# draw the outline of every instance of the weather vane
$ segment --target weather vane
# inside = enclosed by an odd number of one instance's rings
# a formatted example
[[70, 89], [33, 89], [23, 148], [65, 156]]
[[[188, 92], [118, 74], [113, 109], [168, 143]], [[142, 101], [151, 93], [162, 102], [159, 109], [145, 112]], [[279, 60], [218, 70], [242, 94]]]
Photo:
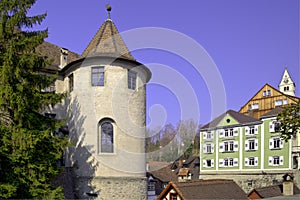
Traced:
[[108, 12], [108, 19], [112, 18], [110, 17], [110, 13], [112, 9], [111, 5], [110, 4], [106, 4], [106, 9]]

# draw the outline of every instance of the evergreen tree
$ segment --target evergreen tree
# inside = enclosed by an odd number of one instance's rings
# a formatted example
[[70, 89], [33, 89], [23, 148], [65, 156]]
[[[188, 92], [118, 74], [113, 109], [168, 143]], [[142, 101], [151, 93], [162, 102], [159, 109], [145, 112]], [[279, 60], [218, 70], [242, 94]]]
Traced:
[[56, 161], [61, 157], [62, 150], [66, 147], [67, 143], [66, 137], [59, 137], [56, 131], [62, 123], [46, 117], [40, 114], [47, 106], [56, 104], [63, 98], [63, 94], [48, 93], [42, 92], [42, 89], [50, 85], [56, 78], [40, 72], [49, 64], [46, 59], [39, 54], [35, 49], [42, 43], [47, 35], [47, 30], [39, 31], [25, 31], [42, 22], [46, 14], [34, 16], [27, 16], [28, 10], [35, 4], [36, 0], [0, 0], [0, 7], [1, 11], [0, 16], [0, 198], [13, 198], [17, 199], [34, 198], [63, 198], [62, 188], [53, 186], [53, 179], [60, 171]]

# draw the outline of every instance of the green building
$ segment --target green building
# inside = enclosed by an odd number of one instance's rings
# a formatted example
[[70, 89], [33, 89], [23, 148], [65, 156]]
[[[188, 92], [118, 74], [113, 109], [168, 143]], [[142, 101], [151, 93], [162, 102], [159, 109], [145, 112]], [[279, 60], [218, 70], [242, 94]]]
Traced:
[[276, 108], [261, 116], [260, 120], [231, 110], [229, 110], [201, 128], [200, 133], [200, 179], [221, 178], [233, 179], [247, 192], [255, 188], [276, 184], [282, 181], [282, 176], [293, 169], [292, 158], [292, 148], [291, 141], [285, 141], [281, 139], [279, 132], [276, 132], [276, 116], [281, 110], [281, 108]]

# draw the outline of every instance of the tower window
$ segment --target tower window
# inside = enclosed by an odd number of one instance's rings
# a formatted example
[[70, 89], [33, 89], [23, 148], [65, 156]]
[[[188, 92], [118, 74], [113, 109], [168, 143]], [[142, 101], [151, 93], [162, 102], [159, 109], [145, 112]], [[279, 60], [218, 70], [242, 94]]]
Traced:
[[106, 120], [101, 123], [100, 124], [100, 144], [100, 153], [113, 153], [114, 151], [113, 145], [114, 141], [114, 134], [113, 125], [111, 121]]
[[74, 88], [74, 77], [72, 73], [68, 78], [69, 78], [69, 91], [72, 92]]
[[136, 88], [136, 83], [137, 73], [132, 71], [128, 71], [128, 89], [130, 89], [135, 90]]
[[104, 86], [104, 67], [92, 67], [92, 75], [91, 73], [92, 79], [92, 86]]

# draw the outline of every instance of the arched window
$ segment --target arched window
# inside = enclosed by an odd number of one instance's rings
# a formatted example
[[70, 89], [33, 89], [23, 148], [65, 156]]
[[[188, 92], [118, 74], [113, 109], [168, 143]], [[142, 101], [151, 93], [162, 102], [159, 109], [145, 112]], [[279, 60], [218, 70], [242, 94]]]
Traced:
[[99, 142], [99, 149], [100, 153], [113, 153], [114, 151], [114, 145], [113, 147], [114, 141], [114, 128], [111, 120], [103, 120], [99, 125], [99, 135], [100, 133]]

